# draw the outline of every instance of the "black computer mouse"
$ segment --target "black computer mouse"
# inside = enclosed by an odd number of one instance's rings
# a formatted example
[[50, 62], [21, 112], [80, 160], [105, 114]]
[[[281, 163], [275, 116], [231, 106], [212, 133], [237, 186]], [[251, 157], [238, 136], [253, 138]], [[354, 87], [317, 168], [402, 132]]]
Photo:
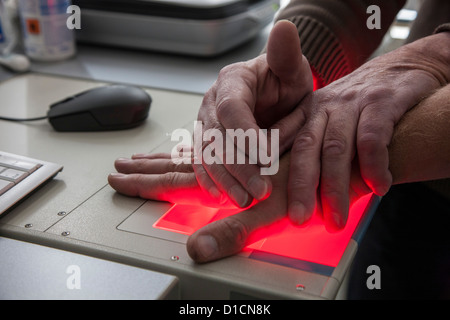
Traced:
[[50, 123], [56, 131], [98, 131], [121, 130], [133, 128], [142, 124], [148, 116], [152, 99], [143, 89], [132, 86], [124, 85], [108, 85], [88, 90], [55, 103], [50, 106], [47, 116]]

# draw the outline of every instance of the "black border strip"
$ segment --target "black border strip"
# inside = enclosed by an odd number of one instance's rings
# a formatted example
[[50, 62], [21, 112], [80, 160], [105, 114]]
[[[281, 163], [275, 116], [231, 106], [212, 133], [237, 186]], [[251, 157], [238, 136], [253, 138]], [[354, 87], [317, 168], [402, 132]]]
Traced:
[[255, 250], [250, 254], [249, 258], [256, 260], [284, 266], [292, 268], [310, 272], [327, 276], [331, 276], [335, 268], [331, 266], [324, 265], [311, 262], [283, 256], [262, 251]]

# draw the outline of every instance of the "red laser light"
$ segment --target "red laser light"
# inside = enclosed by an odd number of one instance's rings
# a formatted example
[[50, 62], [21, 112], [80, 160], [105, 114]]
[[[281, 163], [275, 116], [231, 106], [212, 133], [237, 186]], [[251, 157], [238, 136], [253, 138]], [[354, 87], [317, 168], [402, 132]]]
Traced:
[[[256, 250], [333, 267], [337, 266], [344, 252], [371, 200], [372, 193], [363, 197], [353, 204], [350, 210], [347, 225], [342, 231], [331, 233], [327, 231], [320, 216], [316, 213], [306, 226], [295, 226], [286, 218], [272, 226], [262, 229], [258, 235], [259, 241], [249, 244], [245, 249], [250, 250]], [[220, 209], [194, 205], [176, 204], [153, 225], [157, 228], [189, 235], [209, 223], [239, 212], [240, 209]]]
[[315, 91], [324, 87], [324, 82], [320, 75], [316, 72], [314, 68], [311, 65], [311, 70], [313, 77], [313, 91]]
[[185, 205], [178, 205], [176, 204], [169, 209], [153, 226], [157, 228], [187, 235], [190, 235], [213, 220], [220, 209], [199, 206]]

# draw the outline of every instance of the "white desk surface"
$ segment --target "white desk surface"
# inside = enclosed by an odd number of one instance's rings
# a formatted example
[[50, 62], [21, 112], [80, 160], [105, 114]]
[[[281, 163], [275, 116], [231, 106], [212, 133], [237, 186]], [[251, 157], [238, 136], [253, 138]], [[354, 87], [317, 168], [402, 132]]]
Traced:
[[[0, 219], [0, 235], [37, 244], [48, 234], [57, 235], [56, 242], [66, 250], [61, 231], [51, 231], [81, 205], [106, 187], [106, 204], [116, 208], [125, 216], [119, 217], [120, 221], [132, 212], [130, 208], [142, 203], [142, 199], [113, 198], [118, 196], [107, 184], [107, 175], [114, 170], [113, 163], [117, 157], [129, 157], [136, 152], [149, 152], [168, 139], [167, 134], [196, 118], [196, 111], [201, 101], [202, 95], [147, 89], [153, 100], [149, 119], [139, 127], [132, 130], [90, 133], [57, 133], [46, 120], [26, 124], [0, 121], [0, 150], [64, 165], [64, 170], [53, 179]], [[1, 264], [0, 273], [0, 298], [11, 299], [57, 299], [61, 298], [78, 299], [119, 299], [137, 297], [129, 292], [129, 285], [132, 281], [145, 299], [164, 299], [178, 281], [175, 277], [151, 272], [74, 254], [69, 251], [62, 251], [10, 240], [0, 237]], [[29, 73], [0, 82], [1, 114], [13, 117], [32, 117], [46, 114], [50, 104], [73, 94], [104, 84], [90, 81]], [[103, 215], [95, 214], [95, 204], [89, 210], [98, 224], [89, 222], [89, 215], [80, 214], [75, 217], [81, 234], [73, 230], [73, 239], [99, 242], [85, 237], [111, 233], [119, 223], [107, 209], [102, 210]], [[86, 281], [82, 291], [67, 290], [64, 281], [68, 276], [61, 267], [61, 261], [72, 261], [83, 268], [83, 278], [92, 280]], [[108, 291], [108, 283], [101, 284], [100, 278], [105, 279], [102, 270], [105, 266], [129, 278], [127, 282], [116, 282], [114, 291]], [[56, 272], [55, 277], [50, 276], [48, 269]], [[63, 216], [57, 214], [62, 211], [67, 213]], [[32, 239], [35, 234], [40, 240]], [[147, 278], [146, 285], [141, 278]], [[46, 267], [42, 266], [46, 263], [51, 263]]]
[[0, 260], [0, 300], [58, 300], [65, 299], [75, 300], [79, 299], [110, 300], [149, 300], [172, 299], [178, 298], [178, 279], [172, 276], [91, 257], [20, 241], [0, 237], [0, 252], [2, 256]]
[[[174, 129], [183, 127], [196, 119], [197, 111], [202, 99], [201, 95], [174, 92], [154, 89], [148, 90], [153, 100], [149, 117], [145, 124], [132, 130], [89, 133], [66, 133], [56, 132], [46, 120], [26, 124], [2, 121], [0, 128], [0, 150], [56, 163], [63, 165], [64, 169], [46, 189], [53, 189], [50, 193], [43, 191], [41, 195], [23, 203], [20, 207], [21, 214], [2, 217], [1, 223], [22, 226], [27, 223], [33, 223], [33, 229], [43, 231], [57, 221], [56, 213], [60, 211], [70, 212], [78, 205], [105, 185], [108, 174], [115, 171], [113, 164], [115, 159], [122, 157], [131, 157], [133, 153], [149, 152], [165, 141]], [[104, 84], [90, 81], [34, 74], [25, 74], [0, 83], [0, 94], [2, 101], [0, 108], [1, 114], [13, 117], [31, 117], [45, 115], [51, 104], [75, 93]], [[39, 219], [32, 219], [36, 211], [40, 211]]]

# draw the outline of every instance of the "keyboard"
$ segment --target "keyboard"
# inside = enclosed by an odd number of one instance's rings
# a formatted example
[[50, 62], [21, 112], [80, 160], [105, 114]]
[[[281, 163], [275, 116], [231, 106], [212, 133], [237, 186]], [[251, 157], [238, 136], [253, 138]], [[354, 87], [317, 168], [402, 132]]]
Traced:
[[64, 168], [60, 165], [49, 162], [0, 151], [0, 216], [26, 197], [43, 184], [57, 175]]

